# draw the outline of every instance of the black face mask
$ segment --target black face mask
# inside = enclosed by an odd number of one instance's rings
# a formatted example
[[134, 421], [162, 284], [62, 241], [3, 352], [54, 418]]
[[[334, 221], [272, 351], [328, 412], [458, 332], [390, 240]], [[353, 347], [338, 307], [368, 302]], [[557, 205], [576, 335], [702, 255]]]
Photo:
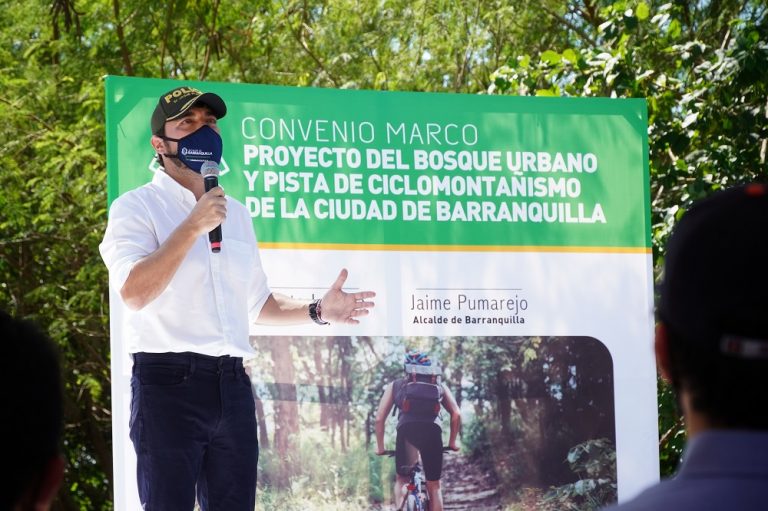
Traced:
[[176, 158], [195, 172], [200, 173], [203, 162], [208, 161], [212, 161], [219, 164], [221, 160], [223, 149], [223, 143], [219, 134], [209, 126], [205, 125], [194, 132], [179, 139], [176, 139], [159, 135], [163, 139], [169, 141], [178, 142], [177, 154], [163, 154], [163, 156], [171, 158]]

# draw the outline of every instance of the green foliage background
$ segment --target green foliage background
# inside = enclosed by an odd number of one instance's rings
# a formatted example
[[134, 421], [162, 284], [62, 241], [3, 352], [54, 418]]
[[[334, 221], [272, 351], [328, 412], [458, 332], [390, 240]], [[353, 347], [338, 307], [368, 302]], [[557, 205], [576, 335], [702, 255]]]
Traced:
[[[502, 94], [641, 97], [648, 98], [654, 253], [657, 270], [664, 259], [662, 246], [676, 220], [692, 201], [728, 185], [765, 177], [768, 139], [768, 23], [765, 3], [759, 0], [639, 1], [608, 1], [332, 0], [160, 0], [0, 0], [0, 152], [3, 158], [4, 193], [0, 195], [0, 307], [40, 322], [62, 348], [66, 379], [66, 430], [67, 480], [56, 509], [112, 509], [107, 276], [97, 250], [106, 219], [103, 75], [109, 74], [344, 88]], [[659, 391], [661, 472], [669, 474], [678, 460], [683, 437], [670, 391], [662, 384]]]

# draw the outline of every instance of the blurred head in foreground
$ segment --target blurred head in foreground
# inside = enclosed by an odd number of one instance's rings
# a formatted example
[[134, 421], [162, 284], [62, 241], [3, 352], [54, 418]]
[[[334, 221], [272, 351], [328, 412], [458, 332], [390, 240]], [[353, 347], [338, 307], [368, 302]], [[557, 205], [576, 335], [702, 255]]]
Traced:
[[762, 389], [768, 370], [768, 202], [768, 185], [751, 184], [720, 192], [696, 204], [683, 217], [668, 242], [659, 306], [656, 347], [659, 367], [675, 389], [691, 436], [703, 429], [749, 429], [768, 430], [768, 395]]
[[0, 510], [24, 511], [29, 510], [48, 510], [63, 480], [64, 462], [61, 452], [61, 440], [63, 425], [62, 385], [57, 351], [48, 337], [32, 322], [15, 319], [0, 309], [0, 336], [3, 354], [0, 358], [0, 406], [3, 410], [2, 435], [5, 442], [4, 457], [6, 468], [0, 492]]

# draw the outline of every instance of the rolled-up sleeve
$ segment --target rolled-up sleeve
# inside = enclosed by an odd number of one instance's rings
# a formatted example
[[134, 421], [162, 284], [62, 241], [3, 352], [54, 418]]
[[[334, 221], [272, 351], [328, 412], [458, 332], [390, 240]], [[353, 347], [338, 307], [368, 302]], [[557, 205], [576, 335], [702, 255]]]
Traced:
[[99, 247], [100, 253], [108, 269], [110, 284], [118, 292], [122, 289], [134, 265], [140, 260], [158, 249], [159, 244], [145, 207], [141, 202], [133, 199], [129, 194], [115, 200], [110, 209], [107, 227], [103, 240]]

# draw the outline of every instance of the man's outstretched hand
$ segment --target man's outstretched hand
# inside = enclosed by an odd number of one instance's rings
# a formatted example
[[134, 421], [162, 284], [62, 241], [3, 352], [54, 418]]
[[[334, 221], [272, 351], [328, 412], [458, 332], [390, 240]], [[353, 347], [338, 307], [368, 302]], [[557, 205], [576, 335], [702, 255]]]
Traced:
[[321, 315], [323, 320], [333, 323], [358, 324], [359, 320], [357, 318], [369, 314], [369, 310], [374, 306], [374, 302], [368, 300], [375, 296], [374, 291], [367, 291], [352, 293], [348, 293], [342, 290], [342, 288], [348, 276], [348, 270], [342, 269], [336, 280], [323, 297], [321, 301]]

